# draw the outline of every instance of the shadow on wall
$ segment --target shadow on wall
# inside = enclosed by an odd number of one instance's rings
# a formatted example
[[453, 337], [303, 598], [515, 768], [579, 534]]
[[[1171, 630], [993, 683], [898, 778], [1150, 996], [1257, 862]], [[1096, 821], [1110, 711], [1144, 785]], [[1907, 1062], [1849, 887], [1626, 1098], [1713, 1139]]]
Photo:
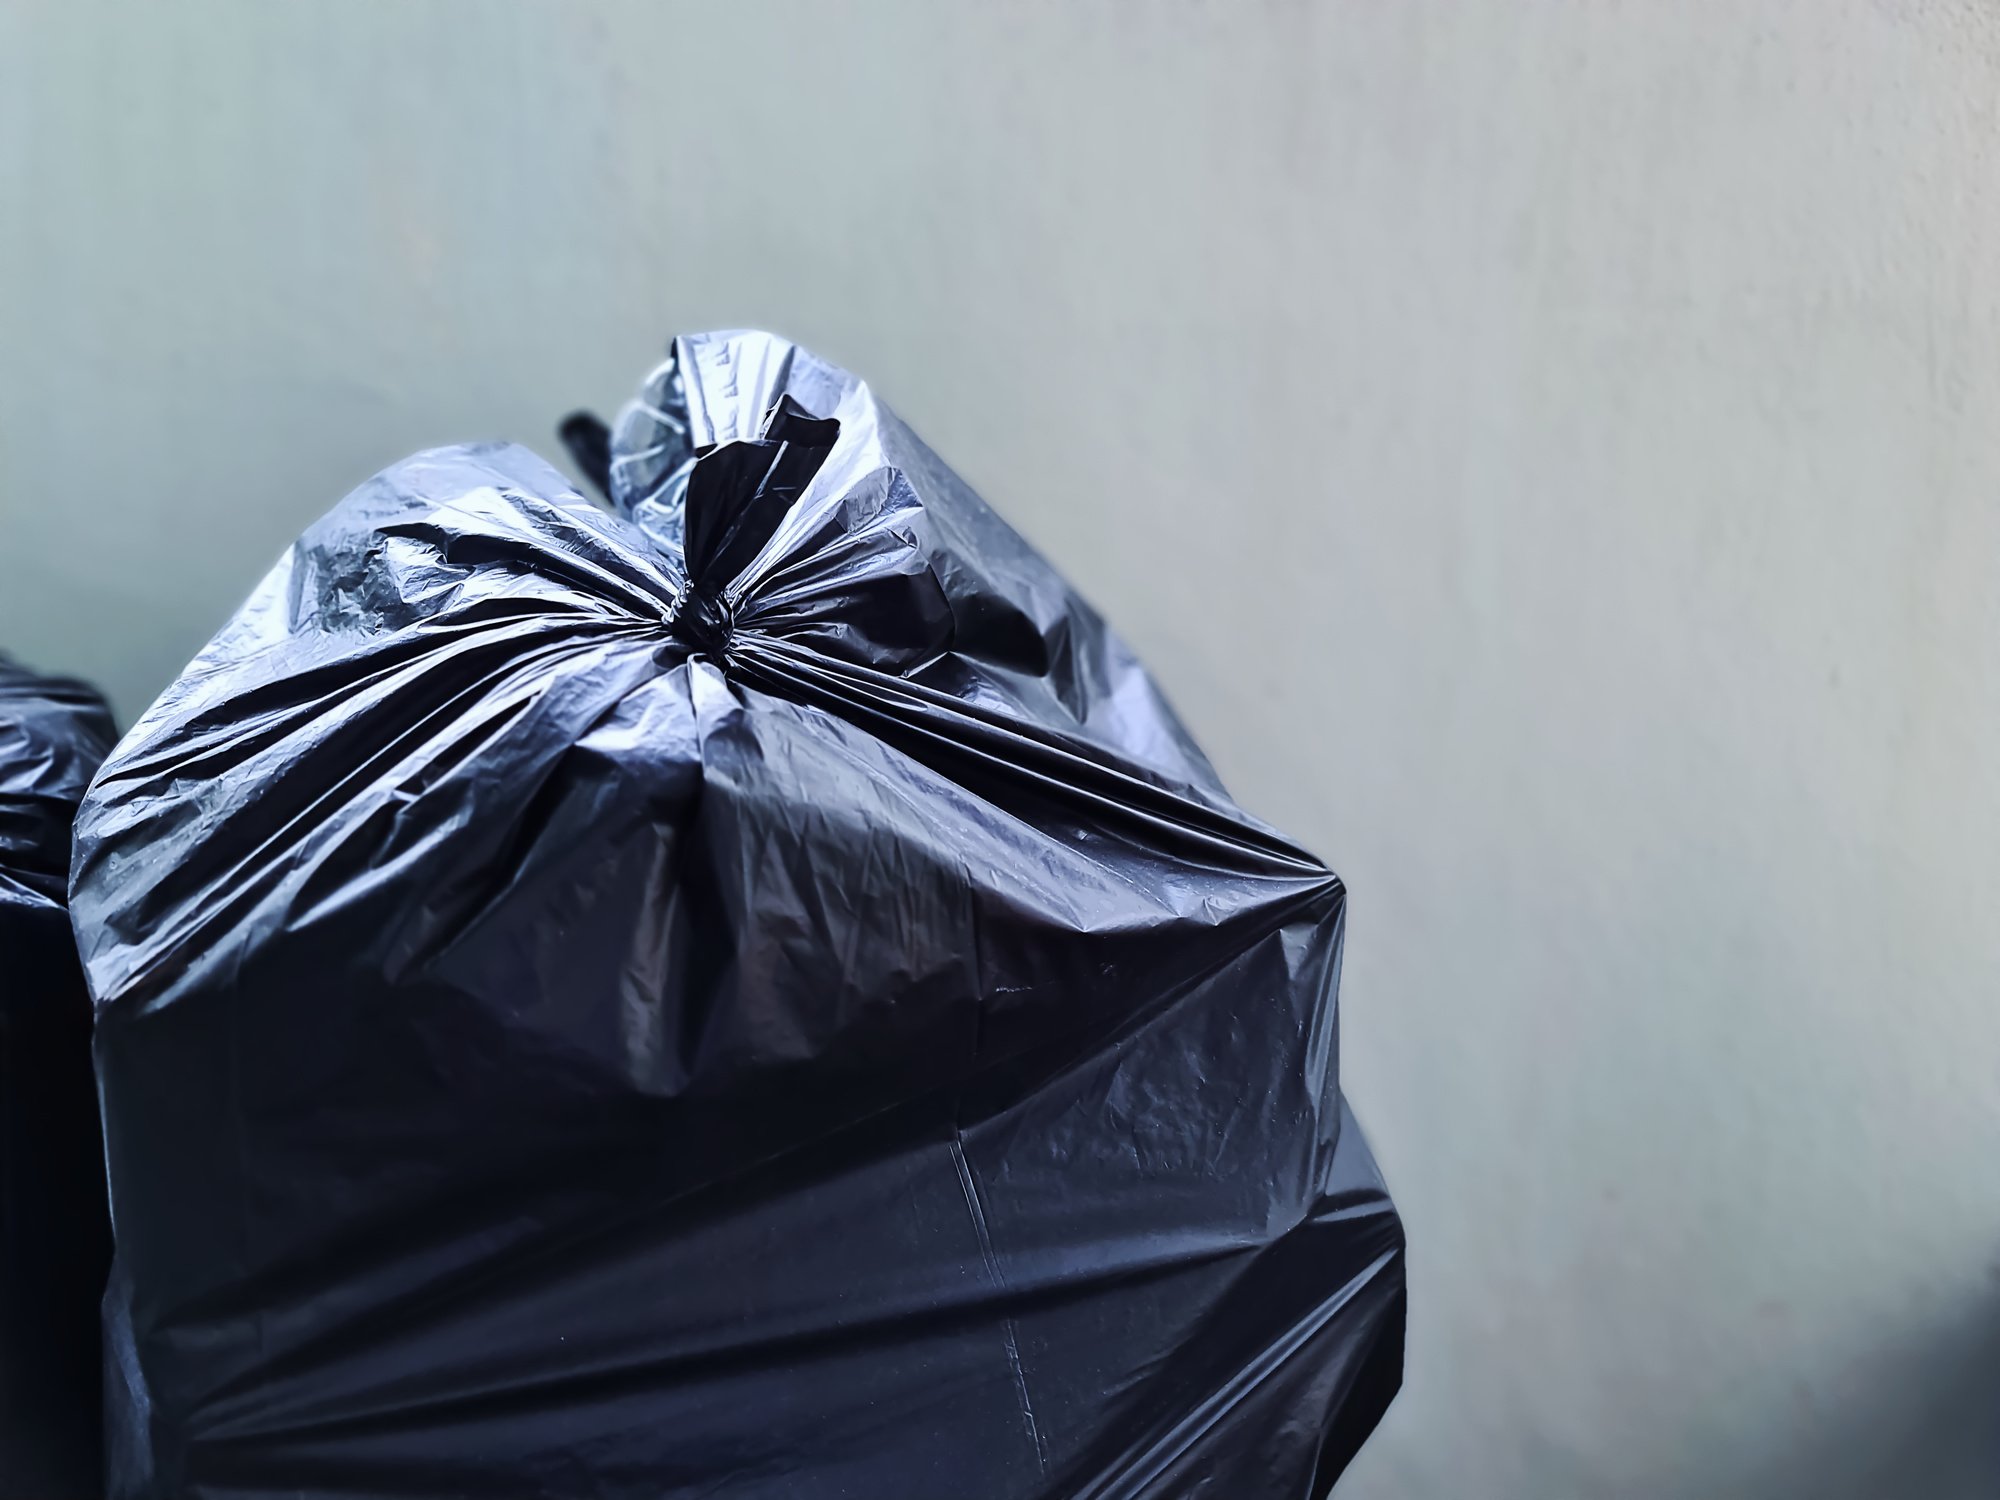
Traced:
[[1746, 1479], [1714, 1490], [1764, 1500], [1990, 1500], [2000, 1497], [2000, 1287], [1960, 1319], [1883, 1351], [1832, 1399], [1801, 1385], [1797, 1397], [1808, 1433], [1775, 1447]]

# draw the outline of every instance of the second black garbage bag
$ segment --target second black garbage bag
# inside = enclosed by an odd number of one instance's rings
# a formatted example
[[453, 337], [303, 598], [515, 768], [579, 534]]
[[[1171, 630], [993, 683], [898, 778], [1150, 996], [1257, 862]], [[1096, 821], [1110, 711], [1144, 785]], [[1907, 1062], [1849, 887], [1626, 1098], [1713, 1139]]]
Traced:
[[363, 486], [312, 528], [112, 756], [81, 814], [75, 909], [95, 1001], [115, 1220], [115, 1496], [694, 1496], [765, 1500], [1322, 1496], [1399, 1384], [1404, 1296], [1401, 1229], [1337, 1084], [1335, 1007], [1344, 889], [1314, 858], [1237, 809], [1132, 654], [1045, 564], [853, 377], [763, 333], [682, 338], [603, 454], [619, 516], [601, 512], [523, 448], [456, 448], [419, 455]]
[[102, 1151], [91, 1057], [91, 1013], [67, 910], [73, 818], [91, 778], [115, 738], [110, 711], [96, 691], [77, 681], [38, 674], [0, 655], [0, 1496], [13, 1500], [86, 1500], [100, 1492], [102, 1450], [99, 1310], [110, 1253]]

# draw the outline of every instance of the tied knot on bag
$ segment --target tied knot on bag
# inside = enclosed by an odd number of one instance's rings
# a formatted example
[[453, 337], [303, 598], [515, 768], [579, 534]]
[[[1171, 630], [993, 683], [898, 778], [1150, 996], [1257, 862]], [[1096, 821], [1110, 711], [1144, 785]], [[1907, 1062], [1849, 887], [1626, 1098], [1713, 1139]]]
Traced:
[[692, 651], [719, 657], [726, 654], [734, 626], [734, 612], [726, 598], [716, 591], [690, 583], [683, 591], [680, 600], [667, 622], [669, 632]]
[[[666, 635], [690, 654], [741, 667], [747, 637], [785, 642], [819, 657], [897, 675], [917, 671], [951, 649], [956, 633], [955, 611], [929, 558], [922, 501], [900, 468], [847, 456], [839, 483], [814, 490], [844, 434], [839, 418], [815, 416], [787, 392], [767, 407], [756, 437], [675, 449], [669, 438], [687, 434], [685, 410], [675, 399], [622, 418], [618, 437], [590, 413], [578, 412], [564, 422], [561, 433], [576, 463], [641, 531], [679, 583], [663, 622]], [[650, 488], [617, 476], [642, 461]]]
[[738, 601], [732, 597], [732, 586], [757, 559], [829, 455], [840, 431], [837, 420], [816, 418], [786, 395], [767, 414], [759, 438], [720, 444], [698, 455], [687, 482], [684, 544], [685, 584], [667, 626], [672, 635], [693, 650], [718, 656], [725, 655], [735, 627]]

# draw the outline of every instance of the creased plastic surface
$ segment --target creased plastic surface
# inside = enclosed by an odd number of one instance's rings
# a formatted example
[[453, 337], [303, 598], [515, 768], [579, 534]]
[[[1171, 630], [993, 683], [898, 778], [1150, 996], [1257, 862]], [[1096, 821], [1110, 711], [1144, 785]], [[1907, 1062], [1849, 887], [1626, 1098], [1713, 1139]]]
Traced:
[[117, 1496], [696, 1496], [767, 1500], [1321, 1496], [1400, 1381], [1402, 1232], [1337, 1085], [1334, 1007], [1344, 890], [1319, 862], [1237, 809], [1134, 657], [1054, 572], [851, 377], [766, 334], [685, 338], [613, 435], [609, 516], [520, 447], [423, 453], [369, 482], [314, 526], [112, 756], [82, 812], [74, 908], [96, 1005], [114, 1208]]
[[110, 1250], [96, 1093], [90, 1065], [91, 1014], [66, 911], [72, 825], [79, 800], [115, 737], [107, 705], [92, 689], [73, 681], [36, 675], [0, 654], [0, 1496], [78, 1500], [100, 1492], [101, 1410], [99, 1308]]

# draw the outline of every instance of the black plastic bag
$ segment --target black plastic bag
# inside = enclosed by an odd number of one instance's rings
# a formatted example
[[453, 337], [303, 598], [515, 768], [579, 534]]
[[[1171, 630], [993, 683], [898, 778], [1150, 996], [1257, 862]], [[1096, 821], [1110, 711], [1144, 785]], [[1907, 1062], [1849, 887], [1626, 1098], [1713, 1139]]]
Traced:
[[766, 1500], [1323, 1495], [1401, 1379], [1402, 1231], [1337, 1087], [1334, 1009], [1344, 890], [1321, 864], [1236, 808], [1133, 656], [1039, 558], [853, 379], [768, 334], [684, 338], [602, 454], [622, 519], [601, 512], [520, 447], [441, 449], [383, 473], [313, 527], [107, 763], [81, 815], [75, 909], [95, 998], [119, 1263], [107, 1309], [120, 1352], [113, 1491], [119, 1496], [695, 1496]]
[[0, 655], [0, 1497], [74, 1500], [101, 1492], [101, 1345], [99, 1311], [110, 1254], [102, 1145], [90, 1051], [91, 1017], [67, 910], [72, 825], [79, 800], [115, 737], [109, 710], [95, 691], [75, 681], [38, 676]]

